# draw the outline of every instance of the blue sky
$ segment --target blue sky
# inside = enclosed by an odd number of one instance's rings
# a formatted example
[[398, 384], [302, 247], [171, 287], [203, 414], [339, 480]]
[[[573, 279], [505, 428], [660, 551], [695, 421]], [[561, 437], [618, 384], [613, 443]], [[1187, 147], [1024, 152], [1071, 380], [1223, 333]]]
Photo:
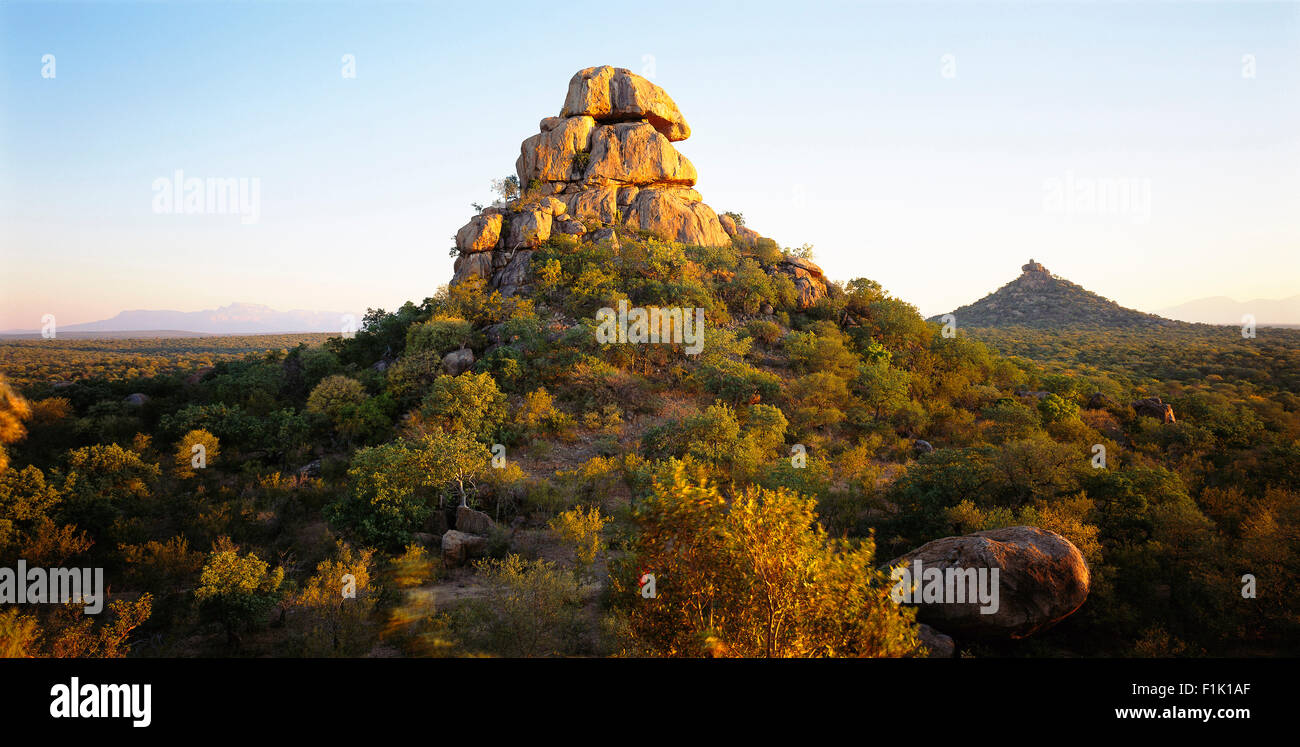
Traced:
[[[0, 328], [38, 328], [44, 312], [69, 325], [136, 308], [204, 309], [239, 300], [286, 308], [358, 311], [427, 297], [451, 276], [450, 237], [490, 195], [489, 181], [512, 172], [520, 143], [561, 106], [569, 76], [583, 67], [608, 63], [646, 73], [674, 97], [695, 133], [678, 148], [697, 165], [704, 200], [718, 211], [743, 211], [750, 226], [788, 247], [813, 243], [816, 259], [833, 279], [868, 276], [933, 315], [974, 300], [1013, 278], [1031, 255], [1051, 270], [1126, 305], [1151, 311], [1202, 296], [1279, 297], [1300, 294], [1300, 3], [962, 3], [958, 4], [694, 3], [420, 3], [3, 3], [0, 17]], [[258, 178], [260, 220], [247, 226], [235, 215], [155, 215], [152, 184], [181, 168], [187, 176]], [[1062, 184], [1129, 187], [1148, 196], [1108, 213], [1082, 202], [1048, 204], [1047, 195]], [[356, 78], [341, 75], [344, 54], [356, 56]], [[46, 54], [55, 55], [55, 78], [41, 77]]]

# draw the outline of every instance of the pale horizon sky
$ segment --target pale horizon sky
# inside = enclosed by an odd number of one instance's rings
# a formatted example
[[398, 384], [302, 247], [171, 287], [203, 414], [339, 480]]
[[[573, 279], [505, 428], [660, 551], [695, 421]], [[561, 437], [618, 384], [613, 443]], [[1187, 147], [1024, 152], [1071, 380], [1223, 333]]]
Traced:
[[[870, 277], [929, 316], [970, 303], [1013, 279], [1031, 256], [1058, 275], [1130, 307], [1150, 312], [1208, 296], [1277, 299], [1300, 294], [1300, 3], [747, 3], [665, 2], [646, 8], [577, 2], [562, 5], [406, 3], [0, 3], [0, 329], [36, 329], [47, 312], [64, 325], [105, 319], [127, 309], [203, 310], [241, 301], [285, 309], [356, 311], [422, 300], [452, 276], [451, 235], [472, 216], [471, 202], [490, 202], [490, 180], [512, 173], [520, 142], [561, 107], [569, 78], [581, 68], [608, 63], [648, 75], [674, 98], [694, 131], [679, 147], [701, 173], [697, 188], [714, 210], [743, 212], [749, 226], [789, 247], [813, 243], [815, 259], [833, 280]], [[260, 216], [247, 226], [235, 215], [156, 215], [153, 184], [179, 170], [188, 176], [258, 179]], [[1126, 190], [1135, 197], [1108, 214], [1080, 202], [1088, 186]], [[343, 55], [355, 55], [356, 78], [343, 77]]]

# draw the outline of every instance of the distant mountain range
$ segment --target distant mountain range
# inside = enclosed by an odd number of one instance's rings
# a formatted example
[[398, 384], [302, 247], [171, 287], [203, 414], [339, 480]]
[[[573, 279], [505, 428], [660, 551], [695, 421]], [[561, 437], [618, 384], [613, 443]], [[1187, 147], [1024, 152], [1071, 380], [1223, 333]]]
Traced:
[[[148, 332], [168, 331], [168, 336], [175, 336], [179, 333], [234, 335], [239, 334], [272, 334], [302, 332], [342, 332], [344, 313], [336, 312], [301, 310], [279, 311], [261, 304], [233, 303], [216, 309], [191, 312], [164, 310], [134, 310], [124, 311], [111, 318], [99, 321], [57, 326], [57, 334], [76, 333], [77, 337], [91, 336], [97, 333]], [[39, 334], [39, 330], [10, 330], [0, 334], [19, 335]], [[355, 314], [356, 324], [360, 324], [363, 315]]]
[[1163, 316], [1188, 322], [1230, 325], [1241, 325], [1243, 315], [1249, 314], [1254, 316], [1256, 324], [1262, 326], [1291, 326], [1300, 325], [1300, 295], [1282, 299], [1259, 299], [1242, 302], [1223, 296], [1202, 298], [1164, 309], [1157, 312]]
[[[994, 327], [1021, 326], [1039, 328], [1152, 328], [1180, 326], [1181, 322], [1127, 308], [1052, 274], [1042, 265], [1031, 259], [1022, 269], [1022, 274], [1007, 285], [977, 301], [952, 311], [958, 327]], [[941, 315], [932, 317], [932, 321], [943, 321]]]

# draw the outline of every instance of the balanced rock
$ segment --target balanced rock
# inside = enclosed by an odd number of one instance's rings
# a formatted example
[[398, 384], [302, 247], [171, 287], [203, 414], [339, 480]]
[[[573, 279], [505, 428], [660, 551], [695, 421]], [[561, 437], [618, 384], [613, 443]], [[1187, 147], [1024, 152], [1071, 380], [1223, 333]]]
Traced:
[[1090, 571], [1080, 551], [1068, 540], [1056, 533], [1030, 526], [1018, 526], [935, 540], [889, 562], [888, 567], [914, 569], [918, 559], [923, 573], [934, 568], [947, 577], [949, 570], [965, 569], [978, 571], [997, 569], [996, 610], [984, 614], [990, 607], [977, 600], [959, 602], [952, 600], [926, 602], [919, 590], [926, 585], [926, 579], [913, 579], [919, 591], [912, 597], [917, 606], [917, 619], [955, 635], [994, 639], [1020, 639], [1050, 627], [1076, 611], [1086, 599], [1090, 588]]
[[572, 77], [561, 113], [562, 117], [586, 115], [602, 121], [645, 120], [671, 141], [680, 141], [689, 138], [690, 129], [675, 103], [660, 87], [626, 69], [607, 66], [582, 69]]
[[[457, 255], [452, 286], [479, 278], [506, 298], [527, 288], [532, 252], [560, 233], [591, 242], [609, 241], [614, 249], [619, 249], [618, 232], [642, 233], [690, 245], [754, 250], [763, 239], [758, 233], [716, 213], [693, 188], [699, 179], [695, 167], [673, 144], [690, 136], [690, 129], [674, 101], [660, 87], [626, 69], [603, 66], [583, 69], [572, 77], [560, 115], [541, 119], [538, 133], [523, 140], [515, 166], [522, 194], [479, 213], [455, 234]], [[796, 288], [799, 308], [808, 308], [835, 291], [818, 266], [804, 259], [786, 257], [764, 268], [769, 274], [790, 276]]]

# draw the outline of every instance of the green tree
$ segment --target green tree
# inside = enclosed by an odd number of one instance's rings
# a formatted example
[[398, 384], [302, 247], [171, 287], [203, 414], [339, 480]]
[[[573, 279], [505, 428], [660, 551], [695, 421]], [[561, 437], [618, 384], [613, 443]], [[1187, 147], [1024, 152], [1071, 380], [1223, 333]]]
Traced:
[[440, 507], [447, 493], [456, 494], [464, 506], [492, 457], [486, 447], [463, 432], [447, 432], [435, 429], [416, 439], [401, 439], [374, 447], [363, 448], [354, 453], [348, 473], [349, 493], [330, 508], [330, 520], [352, 530], [364, 543], [394, 549], [406, 544], [432, 512], [432, 498], [436, 495]]
[[901, 407], [909, 401], [909, 393], [910, 376], [908, 372], [891, 366], [887, 357], [879, 357], [873, 362], [860, 365], [855, 383], [857, 393], [862, 400], [873, 412], [877, 419], [886, 416]]
[[210, 554], [200, 574], [199, 585], [195, 592], [201, 616], [206, 620], [219, 623], [225, 628], [229, 645], [238, 647], [241, 641], [239, 631], [264, 619], [267, 613], [278, 601], [281, 595], [280, 587], [284, 579], [284, 570], [280, 568], [272, 569], [254, 553], [240, 554], [237, 548], [228, 542], [219, 543]]
[[506, 398], [490, 374], [477, 374], [468, 372], [458, 376], [440, 376], [433, 384], [421, 404], [415, 424], [417, 428], [434, 427], [449, 431], [461, 430], [484, 442], [493, 443], [496, 432], [507, 416]]

